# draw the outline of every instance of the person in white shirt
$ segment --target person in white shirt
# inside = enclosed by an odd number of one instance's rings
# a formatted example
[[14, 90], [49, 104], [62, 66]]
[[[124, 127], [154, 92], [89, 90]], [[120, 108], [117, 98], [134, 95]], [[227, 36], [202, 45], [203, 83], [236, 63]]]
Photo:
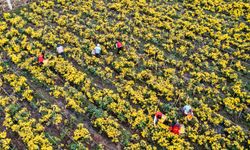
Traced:
[[64, 56], [64, 50], [63, 46], [59, 45], [57, 48], [57, 54], [60, 55]]
[[64, 51], [63, 46], [59, 45], [56, 49], [56, 50], [58, 54], [62, 54]]
[[94, 55], [98, 57], [100, 57], [101, 53], [101, 49], [100, 44], [97, 44], [97, 45], [94, 49], [92, 53]]
[[193, 111], [190, 105], [185, 105], [182, 110], [184, 114], [185, 115], [189, 115], [189, 114], [193, 116]]

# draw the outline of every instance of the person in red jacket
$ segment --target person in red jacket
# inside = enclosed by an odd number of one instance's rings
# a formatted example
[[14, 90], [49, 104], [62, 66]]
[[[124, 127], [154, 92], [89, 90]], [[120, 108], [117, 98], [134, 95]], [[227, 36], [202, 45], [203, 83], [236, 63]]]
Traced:
[[179, 135], [180, 134], [181, 126], [177, 120], [176, 124], [175, 121], [170, 128], [170, 131], [175, 134]]
[[160, 112], [156, 112], [154, 118], [154, 125], [156, 125], [159, 119], [161, 119], [164, 115]]
[[116, 42], [117, 54], [119, 54], [123, 47], [121, 42], [119, 41]]
[[44, 60], [44, 55], [45, 55], [43, 51], [42, 54], [38, 56], [38, 62], [39, 64], [43, 64]]

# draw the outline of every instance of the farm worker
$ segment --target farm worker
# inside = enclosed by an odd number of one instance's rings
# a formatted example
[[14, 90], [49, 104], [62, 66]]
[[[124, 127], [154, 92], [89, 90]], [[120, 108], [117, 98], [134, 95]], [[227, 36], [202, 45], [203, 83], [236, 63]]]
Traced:
[[116, 42], [117, 54], [119, 54], [123, 47], [121, 42], [119, 41]]
[[64, 50], [63, 46], [59, 45], [57, 48], [57, 51], [58, 55], [63, 55], [64, 54]]
[[97, 45], [92, 52], [92, 54], [98, 57], [100, 57], [101, 51], [101, 49], [100, 44], [97, 44]]
[[190, 120], [191, 120], [193, 116], [193, 111], [190, 105], [185, 105], [182, 109], [182, 110], [185, 116], [186, 115], [189, 121]]
[[45, 54], [43, 51], [42, 54], [41, 53], [38, 57], [38, 62], [39, 64], [43, 64], [44, 60], [44, 56]]
[[167, 117], [160, 112], [156, 112], [154, 118], [154, 125], [156, 125], [159, 120], [163, 118], [164, 119], [160, 122], [164, 122], [164, 121], [166, 118]]
[[170, 131], [173, 133], [178, 135], [184, 133], [185, 132], [185, 128], [184, 125], [180, 124], [179, 123], [177, 120], [176, 124], [174, 121], [173, 123], [171, 127], [170, 126]]
[[182, 112], [186, 115], [190, 114], [193, 115], [193, 111], [190, 105], [185, 105], [182, 110], [184, 111]]

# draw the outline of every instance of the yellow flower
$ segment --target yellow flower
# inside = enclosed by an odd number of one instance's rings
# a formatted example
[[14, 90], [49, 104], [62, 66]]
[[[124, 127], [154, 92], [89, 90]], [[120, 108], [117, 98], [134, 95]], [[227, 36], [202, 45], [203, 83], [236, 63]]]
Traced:
[[84, 128], [83, 124], [79, 124], [78, 123], [77, 128], [74, 132], [74, 134], [73, 139], [77, 141], [81, 139], [86, 140], [92, 140], [91, 136], [89, 132], [86, 128]]
[[58, 114], [56, 114], [54, 122], [56, 126], [57, 125], [60, 124], [62, 121], [62, 115]]
[[4, 131], [5, 132], [0, 132], [0, 139], [2, 139], [6, 138], [7, 133]]

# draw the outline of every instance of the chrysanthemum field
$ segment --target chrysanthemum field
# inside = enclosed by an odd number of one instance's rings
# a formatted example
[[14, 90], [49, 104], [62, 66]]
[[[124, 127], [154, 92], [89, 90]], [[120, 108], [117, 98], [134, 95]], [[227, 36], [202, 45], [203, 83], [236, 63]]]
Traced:
[[[37, 150], [68, 149], [72, 150], [97, 149], [154, 150], [158, 149], [183, 150], [194, 149], [202, 150], [206, 149], [220, 150], [224, 149], [241, 150], [250, 148], [250, 51], [250, 0], [244, 0], [41, 0], [2, 14], [0, 21], [0, 149], [7, 150]], [[185, 126], [185, 133], [177, 135], [169, 131], [169, 126], [173, 120], [177, 120]], [[181, 109], [186, 104], [192, 105], [194, 116], [190, 121], [182, 114]], [[160, 111], [166, 115], [166, 123], [153, 124], [153, 118], [156, 111]], [[101, 57], [96, 57], [91, 54], [97, 43], [101, 45], [102, 51]], [[44, 51], [47, 62], [40, 66], [37, 62], [37, 57]], [[124, 46], [122, 51], [118, 55], [115, 44], [118, 39]], [[64, 46], [65, 56], [58, 55], [56, 49], [59, 44]]]

